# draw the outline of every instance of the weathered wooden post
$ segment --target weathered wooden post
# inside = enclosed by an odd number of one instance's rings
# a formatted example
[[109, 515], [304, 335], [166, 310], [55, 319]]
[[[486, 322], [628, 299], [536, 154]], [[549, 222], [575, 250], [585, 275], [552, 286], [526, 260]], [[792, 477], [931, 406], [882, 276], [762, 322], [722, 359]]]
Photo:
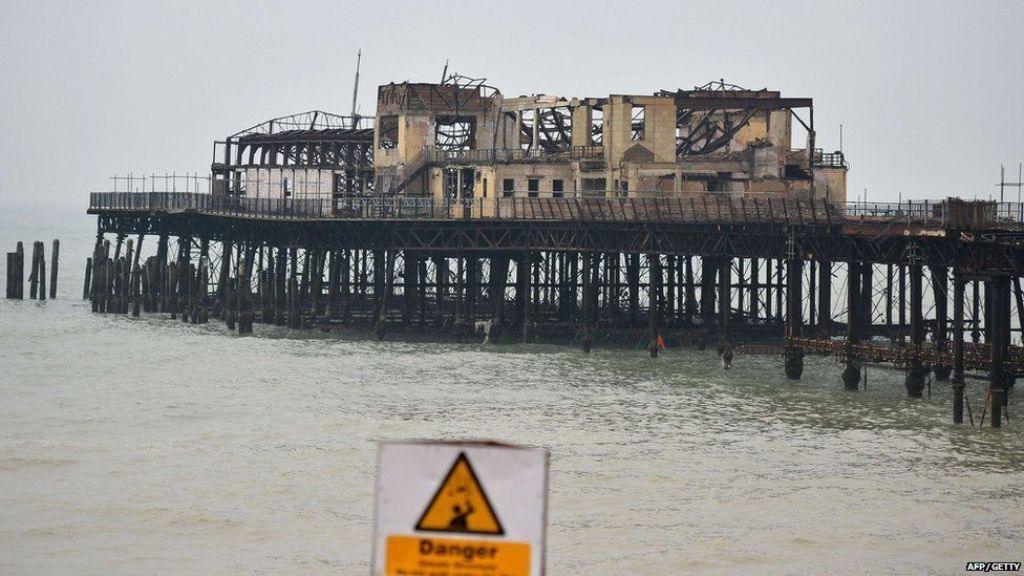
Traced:
[[59, 262], [59, 253], [60, 243], [59, 239], [52, 240], [51, 260], [50, 295], [50, 299], [56, 299]]
[[16, 255], [17, 253], [15, 269], [16, 271], [15, 284], [15, 299], [24, 299], [24, 248], [23, 244], [20, 240], [16, 246]]
[[33, 247], [31, 259], [31, 269], [29, 278], [30, 294], [30, 299], [37, 299], [38, 295], [39, 277], [40, 242], [36, 241], [33, 243]]
[[93, 257], [87, 257], [87, 258], [84, 276], [83, 295], [83, 300], [88, 300], [90, 296], [90, 289], [92, 277], [93, 265]]
[[39, 260], [38, 267], [39, 287], [38, 300], [44, 301], [47, 299], [46, 278], [45, 245], [42, 241], [39, 241]]

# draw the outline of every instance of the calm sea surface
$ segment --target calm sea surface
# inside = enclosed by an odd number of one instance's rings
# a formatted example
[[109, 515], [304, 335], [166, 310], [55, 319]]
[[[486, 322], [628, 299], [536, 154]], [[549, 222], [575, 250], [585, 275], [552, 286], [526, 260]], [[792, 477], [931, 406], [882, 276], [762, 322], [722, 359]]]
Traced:
[[[366, 574], [370, 552], [376, 442], [382, 439], [479, 438], [550, 447], [552, 454], [548, 570], [551, 575], [773, 574], [958, 574], [969, 560], [1024, 560], [1024, 401], [1019, 390], [1010, 400], [1011, 423], [1001, 431], [952, 426], [949, 384], [934, 384], [929, 399], [908, 401], [899, 372], [872, 368], [867, 391], [844, 393], [834, 361], [809, 357], [802, 381], [786, 381], [779, 357], [739, 355], [731, 371], [720, 370], [713, 352], [671, 350], [652, 361], [644, 351], [597, 349], [589, 355], [563, 345], [459, 345], [406, 340], [379, 343], [357, 332], [326, 335], [257, 325], [254, 337], [234, 337], [217, 321], [200, 327], [163, 319], [92, 315], [81, 299], [84, 264], [96, 226], [82, 206], [0, 205], [0, 250], [13, 250], [15, 241], [45, 240], [62, 239], [59, 299], [43, 303], [0, 300], [0, 575], [266, 574], [271, 575]], [[966, 392], [978, 417], [984, 383], [971, 379]]]

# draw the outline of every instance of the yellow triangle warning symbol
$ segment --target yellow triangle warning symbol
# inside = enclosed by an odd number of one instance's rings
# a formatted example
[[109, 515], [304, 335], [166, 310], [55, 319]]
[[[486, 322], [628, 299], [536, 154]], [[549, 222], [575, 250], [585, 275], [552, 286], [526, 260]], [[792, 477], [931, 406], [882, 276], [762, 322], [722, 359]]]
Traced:
[[424, 511], [415, 527], [416, 531], [432, 531], [500, 535], [504, 535], [504, 530], [492, 506], [467, 457], [463, 451], [457, 458]]

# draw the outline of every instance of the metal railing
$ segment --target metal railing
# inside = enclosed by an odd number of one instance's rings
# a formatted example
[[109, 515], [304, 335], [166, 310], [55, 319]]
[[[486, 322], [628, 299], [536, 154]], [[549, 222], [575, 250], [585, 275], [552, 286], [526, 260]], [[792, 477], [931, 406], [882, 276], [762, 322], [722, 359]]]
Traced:
[[193, 212], [218, 215], [270, 219], [322, 218], [330, 216], [330, 201], [321, 199], [259, 198], [214, 195], [197, 193], [152, 192], [140, 193], [108, 192], [90, 194], [90, 211], [137, 211], [170, 213]]
[[211, 192], [211, 176], [191, 172], [181, 173], [174, 173], [160, 174], [136, 174], [116, 175], [111, 177], [113, 192], [172, 192], [207, 193]]
[[842, 223], [842, 213], [826, 202], [791, 199], [753, 199], [710, 196], [683, 198], [550, 198], [528, 197], [447, 199], [400, 197], [354, 197], [334, 199], [276, 199], [180, 193], [111, 193], [90, 194], [90, 211], [197, 212], [207, 214], [271, 219], [320, 218], [360, 219], [473, 219], [498, 220], [643, 222], [828, 225]]
[[563, 150], [549, 152], [539, 148], [534, 149], [506, 148], [459, 150], [447, 150], [434, 147], [425, 148], [426, 160], [433, 164], [456, 163], [465, 163], [478, 164], [535, 161], [568, 161], [576, 159], [582, 159], [603, 158], [603, 146], [573, 146]]
[[825, 152], [821, 149], [815, 149], [812, 158], [815, 167], [832, 168], [847, 168], [849, 167], [845, 159], [844, 153], [840, 151], [829, 152]]
[[1007, 202], [1003, 203], [980, 201], [965, 201], [957, 199], [945, 200], [911, 200], [900, 202], [847, 202], [843, 208], [843, 214], [849, 218], [872, 219], [936, 224], [946, 227], [982, 227], [1024, 223], [1024, 203]]

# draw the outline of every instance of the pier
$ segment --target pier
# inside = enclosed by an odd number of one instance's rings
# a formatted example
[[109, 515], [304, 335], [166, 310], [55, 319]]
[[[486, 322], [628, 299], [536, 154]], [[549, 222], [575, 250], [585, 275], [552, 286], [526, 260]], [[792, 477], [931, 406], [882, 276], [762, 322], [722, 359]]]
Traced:
[[[927, 377], [954, 382], [954, 420], [963, 421], [963, 381], [969, 370], [989, 375], [993, 426], [1001, 424], [1000, 411], [1014, 376], [1024, 372], [1024, 348], [1010, 343], [1022, 323], [1010, 316], [1011, 297], [1020, 303], [1024, 256], [1019, 205], [961, 201], [843, 206], [791, 200], [570, 199], [508, 198], [448, 202], [413, 198], [348, 199], [329, 206], [319, 200], [259, 200], [194, 193], [92, 193], [89, 212], [99, 217], [89, 296], [96, 312], [162, 313], [196, 323], [219, 317], [244, 334], [257, 322], [325, 330], [337, 325], [367, 325], [382, 339], [391, 330], [446, 333], [493, 342], [527, 342], [538, 336], [577, 341], [586, 349], [604, 342], [645, 342], [653, 357], [660, 345], [714, 346], [723, 356], [741, 342], [780, 345], [788, 378], [800, 379], [804, 353], [833, 354], [843, 362], [842, 385], [857, 391], [863, 363], [889, 363], [905, 369], [908, 395], [921, 396]], [[156, 243], [156, 254], [139, 262], [140, 248], [146, 241]], [[844, 281], [846, 299], [834, 299], [834, 278]]]
[[[576, 344], [585, 352], [602, 345], [638, 345], [655, 358], [664, 346], [714, 347], [728, 369], [738, 347], [779, 350], [787, 378], [801, 379], [805, 354], [833, 355], [844, 365], [836, 384], [858, 391], [865, 363], [886, 363], [905, 370], [907, 395], [919, 398], [930, 379], [953, 381], [955, 422], [963, 422], [963, 382], [969, 372], [989, 378], [991, 425], [1000, 427], [1008, 390], [1024, 368], [1021, 329], [1024, 324], [1024, 224], [1023, 205], [949, 198], [893, 203], [846, 202], [846, 155], [816, 148], [813, 101], [719, 82], [651, 95], [583, 98], [544, 95], [505, 97], [484, 82], [452, 74], [439, 84], [394, 83], [379, 87], [376, 117], [340, 116], [317, 110], [270, 120], [215, 142], [210, 176], [115, 177], [111, 190], [91, 194], [88, 211], [97, 217], [97, 236], [84, 290], [96, 313], [159, 313], [197, 324], [218, 318], [243, 335], [259, 323], [328, 331], [337, 326], [366, 326], [382, 339], [397, 331], [443, 334], [495, 343], [547, 339]], [[807, 139], [795, 148], [792, 133], [802, 129]]]

